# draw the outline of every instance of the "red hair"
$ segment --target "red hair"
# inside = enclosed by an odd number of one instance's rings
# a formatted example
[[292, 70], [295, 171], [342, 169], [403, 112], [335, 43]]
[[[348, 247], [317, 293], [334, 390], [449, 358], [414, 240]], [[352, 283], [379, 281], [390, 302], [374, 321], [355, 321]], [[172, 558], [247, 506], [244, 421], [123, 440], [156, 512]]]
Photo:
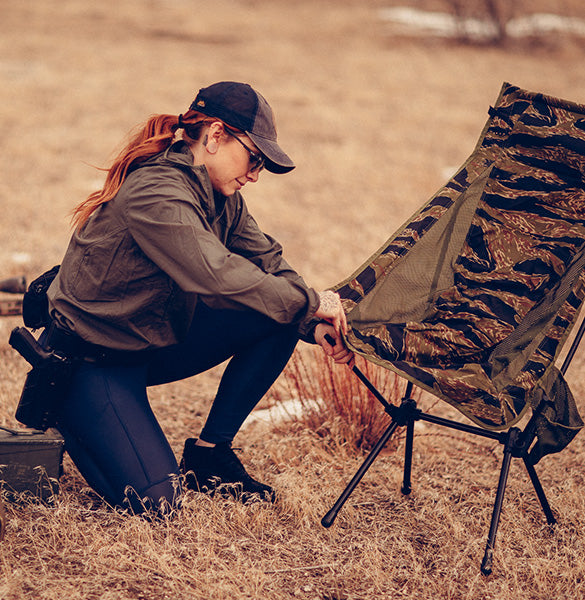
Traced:
[[[101, 205], [113, 199], [118, 192], [127, 175], [130, 168], [167, 149], [173, 141], [179, 125], [179, 117], [167, 114], [153, 115], [131, 138], [125, 147], [121, 150], [108, 169], [104, 169], [107, 173], [104, 185], [101, 189], [91, 194], [72, 211], [72, 223], [77, 229], [81, 229], [95, 210]], [[203, 125], [205, 116], [190, 110], [182, 117], [182, 121], [188, 129], [189, 133], [187, 139], [193, 138], [193, 134], [199, 134], [200, 130], [193, 125]]]

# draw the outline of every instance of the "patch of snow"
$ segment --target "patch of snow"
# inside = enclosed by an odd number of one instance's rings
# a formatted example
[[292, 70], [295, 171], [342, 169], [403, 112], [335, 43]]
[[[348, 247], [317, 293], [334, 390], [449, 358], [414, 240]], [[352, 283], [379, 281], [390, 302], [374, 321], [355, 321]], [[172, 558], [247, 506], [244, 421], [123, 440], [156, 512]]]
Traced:
[[31, 261], [31, 257], [30, 253], [24, 252], [13, 252], [11, 255], [11, 259], [14, 264], [26, 264], [30, 262]]
[[555, 14], [539, 13], [520, 18], [514, 19], [509, 21], [506, 27], [506, 33], [512, 37], [519, 37], [532, 35], [540, 33], [567, 33], [585, 36], [585, 20], [576, 18], [563, 17]]
[[[428, 11], [407, 7], [392, 7], [378, 10], [378, 15], [381, 20], [394, 23], [422, 33], [430, 33], [442, 37], [454, 37], [463, 35], [476, 39], [489, 39], [495, 37], [498, 32], [497, 24], [492, 21], [476, 18], [462, 18], [446, 13]], [[536, 13], [531, 15], [512, 19], [505, 24], [505, 29], [508, 36], [517, 38], [546, 33], [567, 33], [585, 36], [585, 20], [546, 13]]]
[[303, 413], [303, 408], [317, 402], [305, 401], [302, 402], [298, 399], [292, 399], [284, 402], [280, 402], [269, 408], [254, 410], [246, 419], [242, 427], [245, 427], [254, 423], [276, 424], [281, 423], [287, 420], [291, 420], [300, 417]]

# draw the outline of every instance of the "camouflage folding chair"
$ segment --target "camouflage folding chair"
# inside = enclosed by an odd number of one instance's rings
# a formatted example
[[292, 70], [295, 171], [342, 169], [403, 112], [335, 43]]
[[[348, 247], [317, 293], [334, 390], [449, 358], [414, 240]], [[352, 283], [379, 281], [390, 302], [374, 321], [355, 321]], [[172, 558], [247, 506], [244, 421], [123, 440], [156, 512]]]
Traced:
[[[504, 454], [488, 540], [481, 570], [485, 575], [491, 572], [494, 546], [511, 458], [522, 458], [549, 524], [556, 521], [533, 466], [545, 455], [562, 450], [583, 426], [573, 398], [563, 376], [584, 333], [582, 325], [560, 370], [554, 365], [577, 317], [585, 295], [585, 107], [504, 84], [474, 151], [459, 171], [351, 277], [336, 287], [343, 300], [350, 327], [346, 342], [356, 353], [405, 377], [409, 383], [401, 406], [391, 405], [357, 369], [353, 369], [393, 417], [390, 425], [322, 523], [330, 527], [341, 507], [398, 426], [407, 426], [403, 492], [409, 494], [414, 422], [422, 420], [502, 442]], [[411, 397], [413, 383], [451, 404], [475, 424], [461, 423], [422, 412]], [[526, 415], [527, 425], [522, 429], [514, 426]]]

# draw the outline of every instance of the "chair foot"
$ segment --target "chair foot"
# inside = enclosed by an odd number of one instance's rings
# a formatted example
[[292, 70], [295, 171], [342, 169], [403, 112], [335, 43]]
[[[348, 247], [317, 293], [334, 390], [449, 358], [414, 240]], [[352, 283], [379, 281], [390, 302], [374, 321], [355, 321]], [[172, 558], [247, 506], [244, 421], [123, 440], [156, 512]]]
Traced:
[[492, 574], [493, 554], [493, 548], [487, 547], [482, 561], [481, 568], [481, 573], [486, 576]]

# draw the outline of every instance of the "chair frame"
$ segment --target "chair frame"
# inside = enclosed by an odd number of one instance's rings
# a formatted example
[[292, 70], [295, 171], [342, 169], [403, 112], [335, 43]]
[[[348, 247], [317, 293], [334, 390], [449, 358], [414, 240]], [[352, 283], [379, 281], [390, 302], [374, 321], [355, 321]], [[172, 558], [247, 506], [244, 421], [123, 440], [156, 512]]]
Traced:
[[[416, 401], [412, 397], [413, 383], [409, 381], [403, 398], [400, 405], [393, 405], [386, 399], [358, 368], [353, 366], [354, 373], [382, 405], [392, 420], [333, 506], [321, 520], [323, 527], [330, 527], [341, 509], [397, 428], [406, 427], [404, 470], [401, 492], [407, 496], [412, 490], [412, 464], [415, 422], [420, 420], [497, 441], [503, 445], [503, 455], [498, 484], [485, 551], [481, 565], [481, 572], [485, 575], [491, 574], [495, 544], [512, 458], [522, 458], [548, 524], [552, 526], [557, 522], [535, 469], [528, 456], [528, 452], [536, 436], [536, 421], [539, 414], [544, 408], [544, 401], [535, 409], [523, 430], [514, 426], [505, 431], [497, 432], [426, 413], [417, 407]], [[585, 333], [585, 320], [583, 320], [571, 345], [560, 369], [561, 374], [565, 374]]]

